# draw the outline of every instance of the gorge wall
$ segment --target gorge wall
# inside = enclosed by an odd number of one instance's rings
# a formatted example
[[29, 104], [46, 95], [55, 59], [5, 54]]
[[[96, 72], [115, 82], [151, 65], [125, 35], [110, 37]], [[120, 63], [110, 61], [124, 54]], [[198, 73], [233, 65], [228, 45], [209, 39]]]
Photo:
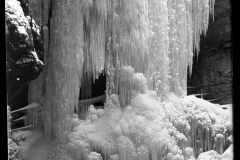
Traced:
[[15, 110], [25, 106], [28, 104], [27, 98], [28, 88], [29, 83], [39, 75], [42, 70], [43, 66], [43, 46], [42, 39], [40, 31], [40, 27], [37, 26], [35, 22], [32, 18], [29, 12], [27, 3], [24, 1], [10, 1], [5, 4], [5, 27], [6, 49], [6, 76], [7, 102], [11, 109], [11, 110]]
[[[216, 0], [214, 8], [214, 22], [211, 17], [209, 24], [207, 35], [201, 37], [200, 46], [200, 51], [198, 59], [196, 55], [193, 61], [193, 70], [191, 78], [188, 75], [188, 95], [192, 94], [205, 93], [211, 93], [209, 94], [203, 95], [203, 98], [207, 100], [213, 100], [212, 103], [225, 104], [232, 103], [232, 65], [231, 30], [231, 4], [230, 0]], [[193, 86], [195, 88], [189, 88]]]

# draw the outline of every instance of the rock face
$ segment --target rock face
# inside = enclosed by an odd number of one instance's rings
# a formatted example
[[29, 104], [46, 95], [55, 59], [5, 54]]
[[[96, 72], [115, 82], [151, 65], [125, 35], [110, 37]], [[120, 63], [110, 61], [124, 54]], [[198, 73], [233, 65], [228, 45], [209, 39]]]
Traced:
[[[6, 73], [8, 104], [11, 108], [11, 110], [14, 110], [19, 99], [23, 99], [21, 97], [16, 98], [21, 92], [21, 91], [27, 87], [29, 83], [39, 75], [43, 67], [43, 46], [40, 33], [40, 30], [28, 13], [26, 7], [23, 11], [19, 1], [13, 0], [5, 0], [5, 25], [6, 31], [5, 29], [6, 43]], [[27, 6], [22, 4], [22, 6]]]
[[188, 94], [194, 94], [203, 92], [204, 93], [211, 93], [202, 97], [208, 100], [216, 99], [220, 99], [211, 102], [215, 103], [224, 104], [232, 103], [232, 60], [231, 37], [231, 5], [230, 0], [216, 0], [214, 10], [214, 23], [211, 19], [206, 37], [205, 35], [201, 37], [199, 58], [194, 57], [193, 68], [193, 73], [191, 78], [188, 78], [188, 87], [199, 87], [197, 88], [188, 88]]

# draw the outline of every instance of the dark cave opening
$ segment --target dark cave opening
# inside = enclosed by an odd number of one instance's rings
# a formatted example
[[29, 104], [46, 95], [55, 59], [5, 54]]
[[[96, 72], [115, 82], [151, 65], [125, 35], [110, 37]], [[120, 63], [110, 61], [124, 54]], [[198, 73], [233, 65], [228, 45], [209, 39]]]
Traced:
[[[87, 76], [87, 73], [85, 73], [85, 78], [82, 78], [85, 80], [82, 80], [80, 91], [79, 100], [83, 100], [92, 99], [105, 95], [106, 87], [106, 75], [103, 71], [99, 76], [97, 80], [96, 78], [94, 83], [92, 76]], [[102, 108], [104, 105], [104, 101], [96, 101], [94, 100], [91, 104], [95, 106], [95, 107], [98, 106]]]
[[[96, 97], [104, 95], [106, 90], [106, 76], [103, 72], [99, 77], [99, 78], [95, 80], [95, 83], [93, 83], [92, 93], [92, 97]], [[93, 103], [94, 106], [104, 106], [104, 103], [101, 101]]]

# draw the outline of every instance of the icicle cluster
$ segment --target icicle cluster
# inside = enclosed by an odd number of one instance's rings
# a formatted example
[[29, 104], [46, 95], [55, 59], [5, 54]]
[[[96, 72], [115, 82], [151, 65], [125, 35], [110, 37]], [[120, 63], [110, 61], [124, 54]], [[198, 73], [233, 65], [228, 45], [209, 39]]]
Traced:
[[108, 37], [106, 61], [106, 71], [108, 80], [107, 87], [107, 91], [109, 95], [113, 93], [118, 94], [119, 90], [119, 83], [121, 66], [126, 65], [126, 66], [131, 65], [135, 71], [140, 72], [145, 74], [147, 78], [149, 88], [157, 91], [158, 97], [165, 97], [170, 91], [180, 96], [182, 95], [186, 95], [187, 85], [187, 81], [186, 83], [188, 66], [191, 75], [192, 64], [192, 60], [194, 49], [198, 54], [199, 50], [199, 46], [200, 36], [202, 32], [206, 34], [209, 18], [209, 12], [213, 13], [214, 0], [204, 0], [206, 1], [192, 0], [187, 1], [185, 0], [152, 0], [130, 1], [124, 0], [122, 1], [116, 1], [111, 13], [112, 17], [110, 18], [111, 24], [106, 26], [112, 31], [110, 38]]
[[156, 1], [158, 0], [152, 0], [148, 2], [150, 3], [149, 11], [149, 18], [152, 35], [151, 40], [150, 49], [151, 47], [150, 54], [150, 58], [149, 60], [151, 63], [149, 67], [148, 84], [149, 82], [150, 89], [156, 90], [159, 97], [162, 97], [168, 93], [169, 87], [168, 81], [169, 73], [169, 38], [168, 34], [169, 30], [172, 27], [169, 25], [168, 14], [168, 0]]
[[[44, 124], [46, 136], [52, 139], [56, 139], [63, 142], [71, 127], [69, 119], [74, 109], [78, 110], [79, 88], [82, 87], [82, 94], [87, 98], [91, 98], [91, 84], [82, 86], [80, 84], [90, 79], [94, 82], [98, 75], [104, 71], [107, 77], [107, 98], [112, 94], [119, 94], [121, 108], [130, 103], [135, 91], [145, 93], [142, 87], [145, 82], [141, 84], [138, 82], [143, 82], [140, 74], [143, 73], [146, 77], [149, 89], [155, 90], [158, 96], [163, 100], [167, 98], [169, 92], [173, 92], [179, 96], [186, 95], [186, 90], [187, 68], [189, 64], [191, 73], [193, 50], [199, 51], [199, 42], [202, 31], [206, 34], [209, 18], [209, 12], [213, 12], [214, 0], [115, 0], [88, 0], [78, 1], [74, 0], [64, 1], [56, 1], [51, 6], [50, 1], [42, 1], [30, 0], [30, 9], [38, 24], [43, 26], [44, 51], [45, 59], [45, 67], [39, 78], [30, 84], [29, 95], [29, 102], [40, 101], [43, 97], [44, 115]], [[123, 75], [122, 66], [130, 66], [137, 72], [141, 72], [137, 76], [133, 77], [128, 77]], [[50, 29], [48, 24], [48, 12], [51, 12]], [[221, 137], [215, 141], [220, 141]]]
[[109, 0], [103, 0], [101, 1], [86, 1], [84, 5], [88, 5], [84, 9], [83, 14], [84, 18], [83, 19], [84, 43], [83, 50], [84, 55], [83, 76], [83, 80], [86, 80], [92, 78], [93, 82], [98, 78], [98, 74], [99, 74], [103, 71], [105, 62], [105, 41], [106, 37], [105, 32], [106, 32], [105, 23], [108, 10], [109, 6]]
[[[165, 97], [170, 91], [180, 96], [186, 94], [187, 67], [189, 64], [191, 73], [193, 51], [196, 47], [197, 53], [199, 50], [199, 38], [202, 31], [206, 34], [209, 18], [209, 12], [213, 12], [214, 0], [150, 0], [106, 0], [98, 1], [92, 0], [61, 2], [57, 2], [57, 4], [50, 4], [50, 1], [38, 1], [32, 0], [29, 2], [30, 10], [38, 25], [43, 25], [43, 31], [45, 63], [45, 67], [38, 79], [31, 83], [29, 91], [29, 103], [36, 101], [39, 102], [42, 96], [45, 100], [47, 93], [50, 97], [63, 92], [74, 96], [68, 100], [72, 103], [70, 99], [74, 99], [76, 108], [78, 94], [76, 95], [78, 87], [82, 88], [82, 95], [87, 98], [92, 98], [91, 93], [91, 85], [90, 78], [94, 82], [98, 75], [104, 71], [107, 76], [107, 96], [113, 94], [119, 94], [121, 67], [125, 65], [129, 65], [133, 67], [135, 71], [143, 73], [147, 78], [149, 88], [157, 91], [158, 97]], [[59, 81], [64, 81], [69, 84], [61, 84], [62, 88], [52, 94], [47, 91], [52, 77], [55, 81], [52, 87], [55, 90]], [[48, 28], [48, 12], [52, 12], [50, 24], [51, 28]], [[74, 80], [76, 88], [67, 87], [68, 89], [63, 88], [69, 86]], [[88, 85], [80, 86], [81, 81], [84, 82], [90, 81]], [[73, 72], [78, 74], [75, 76], [70, 76]], [[51, 40], [47, 39], [50, 31]], [[63, 3], [60, 8], [56, 7], [61, 3]], [[49, 52], [49, 43], [52, 50]], [[62, 17], [63, 12], [67, 14]], [[67, 80], [62, 80], [65, 76]], [[53, 55], [58, 53], [59, 50], [58, 56]]]
[[148, 49], [149, 37], [149, 30], [148, 7], [148, 0], [126, 0], [116, 1], [112, 1], [112, 6], [109, 17], [107, 25], [107, 31], [108, 29], [107, 37], [108, 41], [107, 42], [106, 64], [105, 68], [107, 75], [107, 95], [115, 94], [119, 94], [119, 84], [121, 68], [124, 65], [133, 67], [135, 71], [143, 73], [148, 69], [148, 57], [149, 53]]
[[[39, 26], [42, 25], [44, 48], [44, 62], [45, 66], [43, 71], [36, 80], [32, 81], [29, 88], [29, 103], [34, 102], [40, 102], [46, 92], [47, 81], [49, 73], [53, 66], [47, 63], [51, 63], [55, 60], [48, 61], [52, 53], [49, 53], [49, 47], [53, 47], [48, 45], [56, 43], [53, 39], [49, 40], [49, 32], [51, 31], [50, 37], [55, 35], [51, 33], [57, 30], [63, 33], [62, 37], [63, 39], [62, 43], [66, 42], [71, 40], [76, 42], [76, 46], [81, 46], [70, 52], [76, 52], [75, 63], [73, 63], [70, 59], [68, 63], [72, 63], [73, 67], [78, 67], [78, 76], [81, 77], [79, 81], [81, 83], [85, 84], [83, 86], [79, 85], [79, 82], [76, 84], [76, 89], [78, 85], [82, 89], [81, 97], [86, 98], [92, 98], [92, 91], [91, 86], [100, 73], [104, 70], [105, 60], [105, 45], [106, 19], [108, 12], [109, 12], [107, 8], [111, 8], [110, 5], [110, 1], [106, 0], [100, 2], [96, 1], [92, 1], [86, 0], [82, 2], [76, 2], [72, 1], [62, 5], [67, 9], [67, 5], [70, 9], [73, 4], [79, 3], [74, 6], [76, 10], [71, 10], [71, 13], [65, 15], [65, 19], [61, 22], [61, 19], [57, 20], [61, 23], [65, 26], [68, 25], [67, 29], [70, 31], [66, 31], [58, 26], [57, 25], [58, 29], [53, 28], [57, 26], [53, 24], [54, 21], [52, 20], [48, 23], [49, 15], [53, 14], [55, 8], [55, 4], [50, 4], [53, 2], [47, 1], [29, 1], [29, 7], [33, 17], [36, 21]], [[70, 28], [72, 26], [79, 29], [74, 32], [79, 32], [80, 36], [79, 38], [76, 38], [77, 34], [65, 35], [65, 32], [71, 32], [75, 31]], [[70, 23], [74, 21], [78, 21], [79, 25], [71, 24]], [[65, 59], [69, 59], [68, 58], [67, 54], [72, 54], [67, 52], [66, 53]], [[71, 16], [71, 14], [75, 16], [75, 19], [73, 20]], [[65, 75], [68, 71], [67, 70], [63, 74]], [[89, 106], [86, 103], [85, 108]], [[79, 20], [76, 17], [76, 15], [78, 15]], [[69, 47], [69, 50], [74, 48]], [[66, 91], [69, 92], [73, 92], [70, 90]], [[66, 13], [62, 7], [63, 12]], [[77, 105], [73, 105], [76, 107], [77, 111]], [[60, 19], [61, 16], [57, 15]], [[49, 25], [52, 28], [48, 28]], [[79, 97], [76, 94], [75, 97]], [[85, 112], [84, 108], [82, 112]], [[78, 13], [73, 13], [75, 11]], [[73, 80], [76, 81], [77, 79]]]
[[150, 3], [149, 19], [153, 34], [151, 41], [150, 61], [152, 64], [147, 77], [150, 84], [150, 89], [155, 89], [160, 97], [165, 96], [169, 91], [174, 93], [180, 96], [182, 95], [186, 95], [187, 87], [187, 81], [186, 83], [188, 66], [191, 75], [193, 52], [195, 48], [198, 55], [199, 49], [200, 35], [203, 31], [206, 34], [209, 18], [209, 12], [213, 12], [214, 0], [198, 1], [200, 0], [167, 0], [163, 1], [151, 0]]

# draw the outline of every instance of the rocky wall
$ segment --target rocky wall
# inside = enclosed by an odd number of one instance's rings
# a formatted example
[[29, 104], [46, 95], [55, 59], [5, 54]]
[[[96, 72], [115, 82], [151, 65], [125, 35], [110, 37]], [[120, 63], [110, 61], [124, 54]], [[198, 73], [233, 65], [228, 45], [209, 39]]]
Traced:
[[42, 70], [43, 66], [43, 47], [42, 40], [40, 32], [40, 27], [36, 25], [29, 12], [26, 4], [21, 3], [16, 0], [5, 0], [5, 27], [6, 49], [6, 78], [7, 98], [8, 104], [11, 108], [11, 111], [25, 106], [27, 102], [27, 93], [26, 91], [29, 83], [39, 75]]
[[[200, 51], [198, 59], [196, 55], [193, 62], [193, 69], [191, 79], [188, 75], [188, 94], [197, 94], [202, 92], [205, 93], [210, 93], [202, 96], [207, 100], [212, 100], [213, 103], [223, 104], [227, 104], [232, 103], [232, 60], [231, 27], [231, 4], [230, 0], [215, 0], [214, 15], [214, 22], [211, 17], [209, 24], [207, 35], [201, 37], [200, 47]], [[194, 87], [196, 88], [189, 88]]]

